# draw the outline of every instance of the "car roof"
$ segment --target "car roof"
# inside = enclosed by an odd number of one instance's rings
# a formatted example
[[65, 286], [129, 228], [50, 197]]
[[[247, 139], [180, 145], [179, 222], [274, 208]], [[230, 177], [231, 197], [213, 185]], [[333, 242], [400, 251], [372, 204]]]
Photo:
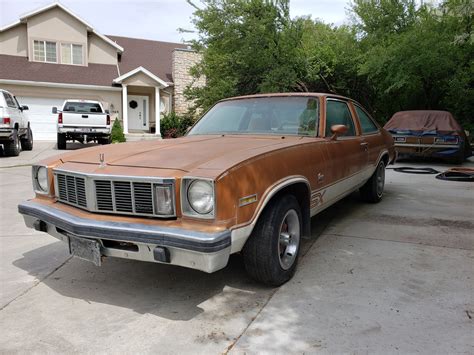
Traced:
[[290, 92], [286, 93], [269, 93], [249, 95], [233, 97], [223, 99], [218, 102], [234, 100], [253, 98], [277, 97], [306, 97], [310, 96], [315, 97], [324, 97], [340, 99], [350, 101], [355, 101], [349, 98], [340, 95], [328, 93], [303, 92], [302, 92]]

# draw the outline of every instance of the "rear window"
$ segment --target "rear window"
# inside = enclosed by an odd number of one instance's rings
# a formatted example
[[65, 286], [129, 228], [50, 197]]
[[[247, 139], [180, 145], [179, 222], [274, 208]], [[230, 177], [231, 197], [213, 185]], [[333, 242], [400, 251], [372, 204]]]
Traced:
[[97, 103], [79, 102], [75, 102], [71, 101], [66, 103], [64, 108], [63, 111], [66, 112], [91, 113], [103, 113], [101, 106]]

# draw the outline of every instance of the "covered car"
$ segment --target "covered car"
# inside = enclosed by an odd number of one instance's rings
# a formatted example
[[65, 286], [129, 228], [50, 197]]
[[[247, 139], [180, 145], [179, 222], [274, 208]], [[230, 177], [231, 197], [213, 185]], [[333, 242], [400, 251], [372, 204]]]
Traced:
[[396, 149], [399, 155], [404, 155], [430, 157], [445, 158], [459, 163], [471, 155], [471, 150], [465, 133], [461, 126], [455, 119], [452, 114], [446, 111], [424, 110], [415, 110], [413, 111], [401, 111], [394, 114], [384, 127], [387, 130], [391, 133], [394, 139]]

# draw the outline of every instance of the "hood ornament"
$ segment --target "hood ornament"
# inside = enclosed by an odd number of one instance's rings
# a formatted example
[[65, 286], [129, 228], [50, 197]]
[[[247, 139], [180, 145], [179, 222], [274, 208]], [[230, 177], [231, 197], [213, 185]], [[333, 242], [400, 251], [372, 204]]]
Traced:
[[100, 167], [104, 167], [106, 166], [105, 159], [105, 154], [103, 153], [99, 153], [99, 157]]

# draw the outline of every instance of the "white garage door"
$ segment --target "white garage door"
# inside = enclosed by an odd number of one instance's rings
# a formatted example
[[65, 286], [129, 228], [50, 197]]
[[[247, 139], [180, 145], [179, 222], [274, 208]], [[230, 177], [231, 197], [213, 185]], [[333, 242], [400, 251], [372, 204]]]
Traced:
[[25, 113], [29, 120], [33, 132], [34, 140], [56, 140], [56, 134], [57, 114], [52, 114], [52, 107], [55, 106], [59, 109], [63, 106], [64, 99], [39, 98], [35, 97], [16, 97], [21, 105], [26, 105], [30, 108]]

